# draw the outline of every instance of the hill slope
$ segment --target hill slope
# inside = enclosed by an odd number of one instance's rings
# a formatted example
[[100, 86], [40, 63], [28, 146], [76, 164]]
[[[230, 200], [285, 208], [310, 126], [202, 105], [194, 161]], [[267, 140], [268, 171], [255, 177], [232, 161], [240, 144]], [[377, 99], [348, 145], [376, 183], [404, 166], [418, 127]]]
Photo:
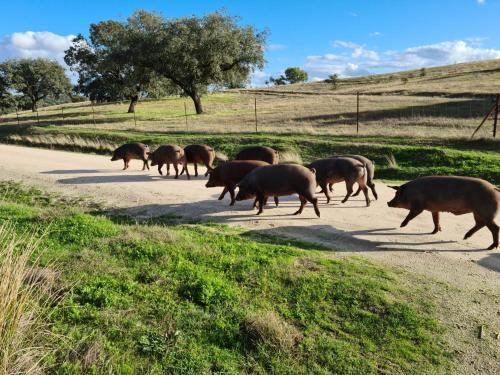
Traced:
[[425, 74], [420, 70], [415, 70], [359, 77], [340, 79], [337, 89], [333, 89], [332, 84], [324, 82], [305, 83], [273, 87], [257, 90], [263, 92], [285, 92], [289, 91], [316, 94], [322, 93], [327, 94], [352, 94], [358, 91], [362, 93], [398, 95], [450, 96], [455, 97], [495, 94], [500, 92], [500, 59], [495, 60], [482, 61], [429, 68], [425, 68]]

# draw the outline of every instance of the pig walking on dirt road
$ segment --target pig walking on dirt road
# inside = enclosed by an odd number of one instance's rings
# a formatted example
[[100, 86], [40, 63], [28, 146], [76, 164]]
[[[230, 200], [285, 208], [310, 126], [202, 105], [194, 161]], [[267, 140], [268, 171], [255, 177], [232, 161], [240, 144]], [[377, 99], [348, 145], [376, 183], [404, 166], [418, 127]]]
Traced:
[[124, 167], [123, 170], [126, 170], [129, 166], [129, 162], [133, 159], [142, 160], [144, 164], [142, 170], [149, 169], [148, 159], [150, 151], [148, 146], [142, 143], [129, 143], [121, 146], [116, 149], [113, 153], [111, 160], [112, 161], [123, 159], [124, 163]]
[[239, 190], [235, 200], [239, 201], [249, 199], [256, 197], [259, 203], [259, 210], [257, 215], [262, 213], [267, 197], [272, 196], [282, 196], [298, 194], [301, 204], [299, 210], [294, 213], [296, 215], [302, 213], [304, 206], [308, 201], [313, 204], [316, 215], [320, 218], [320, 213], [315, 195], [316, 182], [315, 177], [315, 171], [299, 165], [285, 164], [273, 165], [259, 167], [247, 174], [239, 184]]
[[[166, 164], [167, 168], [167, 176], [171, 175], [170, 174], [170, 164], [172, 164], [175, 171], [175, 179], [177, 179], [179, 175], [178, 164], [182, 164], [185, 168], [186, 164], [186, 159], [184, 154], [184, 150], [178, 145], [162, 145], [149, 155], [149, 159], [151, 160], [151, 166], [158, 166], [158, 171], [160, 175], [163, 175], [162, 170], [163, 165]], [[190, 179], [189, 173], [186, 168], [187, 178]]]
[[[371, 190], [376, 201], [378, 199], [378, 195], [375, 188], [375, 183], [373, 182], [374, 178], [375, 170], [375, 163], [371, 160], [361, 155], [352, 155], [346, 154], [348, 155], [339, 155], [331, 156], [330, 158], [346, 157], [354, 159], [360, 161], [365, 167], [367, 171], [367, 180], [366, 184]], [[362, 191], [361, 186], [358, 186], [358, 190], [352, 195], [353, 197], [358, 196], [361, 191]], [[329, 183], [329, 187], [331, 193], [333, 190], [333, 184]]]
[[[230, 206], [233, 206], [235, 202], [235, 187], [245, 176], [257, 167], [268, 166], [270, 163], [258, 160], [235, 160], [223, 163], [211, 171], [209, 171], [209, 179], [206, 185], [207, 188], [220, 186], [225, 187], [217, 200], [222, 200], [227, 192], [230, 192], [231, 200]], [[277, 197], [275, 197], [276, 206], [278, 204]], [[253, 204], [255, 205], [257, 201]]]
[[[215, 150], [211, 147], [207, 145], [200, 145], [197, 144], [193, 145], [189, 145], [184, 148], [184, 152], [186, 159], [187, 163], [190, 163], [194, 164], [195, 176], [196, 178], [198, 176], [198, 172], [197, 165], [200, 164], [204, 165], [207, 169], [207, 173], [205, 174], [205, 178], [208, 174], [208, 170], [209, 171], [213, 169], [212, 165], [215, 159]], [[180, 174], [182, 175], [185, 170], [187, 173], [187, 164], [183, 168]]]
[[278, 164], [279, 158], [279, 152], [269, 147], [261, 146], [256, 146], [254, 147], [249, 147], [242, 150], [236, 155], [236, 160], [259, 160], [264, 161], [272, 165]]
[[353, 192], [353, 184], [358, 183], [365, 196], [366, 206], [370, 206], [370, 199], [368, 195], [367, 180], [367, 171], [365, 167], [360, 161], [346, 157], [337, 157], [333, 158], [321, 159], [307, 165], [308, 168], [314, 168], [316, 171], [316, 179], [317, 183], [321, 188], [327, 199], [327, 203], [329, 203], [331, 199], [327, 185], [345, 181], [347, 191], [346, 195], [342, 201], [343, 204], [347, 201]]
[[493, 238], [493, 242], [489, 250], [499, 247], [499, 227], [494, 221], [495, 217], [499, 210], [500, 204], [500, 190], [485, 180], [470, 177], [452, 176], [431, 176], [418, 178], [400, 186], [390, 186], [397, 191], [395, 197], [387, 203], [389, 207], [404, 208], [411, 210], [400, 226], [404, 227], [424, 210], [431, 211], [434, 225], [433, 235], [441, 230], [439, 219], [439, 212], [448, 212], [458, 215], [473, 213], [476, 224], [465, 234], [464, 239], [468, 238], [480, 229], [486, 226], [491, 231]]

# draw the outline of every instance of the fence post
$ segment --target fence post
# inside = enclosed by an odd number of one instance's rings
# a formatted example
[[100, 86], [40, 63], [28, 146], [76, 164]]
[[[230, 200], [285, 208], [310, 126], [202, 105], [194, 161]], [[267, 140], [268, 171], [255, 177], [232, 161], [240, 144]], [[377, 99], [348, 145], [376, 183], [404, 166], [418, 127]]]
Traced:
[[137, 127], [136, 116], [135, 108], [133, 114], [134, 119], [134, 123], [135, 127]]
[[185, 119], [186, 131], [188, 131], [188, 125], [187, 110], [186, 102], [184, 100], [184, 107]]
[[64, 107], [61, 106], [62, 119], [64, 122]]
[[498, 116], [500, 101], [500, 94], [497, 94], [496, 98], [496, 102], [494, 115], [493, 134], [493, 138], [496, 138], [496, 132], [497, 128]]
[[39, 116], [38, 109], [36, 109], [37, 124], [39, 125], [40, 121], [39, 120]]
[[95, 117], [95, 113], [94, 106], [93, 102], [91, 101], [92, 112], [93, 122], [95, 126], [96, 124]]
[[16, 115], [18, 127], [20, 124], [18, 111], [18, 108], [16, 105]]
[[257, 108], [257, 100], [255, 96], [254, 98], [254, 109], [255, 125], [255, 131], [257, 134], [258, 130], [258, 125]]
[[357, 104], [356, 121], [356, 130], [357, 136], [359, 133], [359, 109], [360, 101], [359, 103], [360, 98], [359, 91], [357, 93]]

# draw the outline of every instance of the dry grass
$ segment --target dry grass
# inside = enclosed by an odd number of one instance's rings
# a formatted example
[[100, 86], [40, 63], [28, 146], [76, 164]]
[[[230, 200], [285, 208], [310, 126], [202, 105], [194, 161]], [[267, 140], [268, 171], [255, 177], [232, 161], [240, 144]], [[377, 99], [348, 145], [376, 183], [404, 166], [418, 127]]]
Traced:
[[5, 225], [0, 227], [0, 374], [43, 374], [43, 367], [41, 361], [48, 353], [48, 348], [44, 346], [45, 338], [47, 334], [47, 323], [43, 320], [47, 302], [53, 300], [47, 288], [47, 284], [52, 278], [51, 273], [47, 269], [31, 266], [29, 261], [38, 246], [38, 241], [34, 236], [18, 237], [11, 227]]
[[384, 155], [385, 158], [387, 162], [389, 168], [396, 169], [400, 168], [399, 167], [396, 160], [394, 155], [392, 154], [388, 155]]
[[248, 340], [250, 345], [255, 347], [260, 345], [264, 345], [278, 351], [285, 351], [289, 352], [293, 350], [302, 338], [301, 334], [296, 328], [285, 321], [274, 312], [269, 311], [250, 314], [244, 320], [242, 329]]
[[286, 150], [288, 151], [283, 151], [279, 153], [279, 161], [280, 163], [289, 164], [298, 164], [302, 165], [303, 161], [301, 156], [297, 151], [291, 150]]
[[107, 151], [111, 152], [119, 146], [108, 141], [93, 137], [84, 138], [77, 135], [68, 135], [64, 134], [52, 135], [41, 134], [27, 135], [21, 135], [15, 134], [7, 137], [8, 142], [23, 144], [26, 143], [33, 146], [41, 146], [51, 148], [60, 148], [58, 147], [67, 148], [74, 147], [78, 149], [85, 149], [99, 151]]

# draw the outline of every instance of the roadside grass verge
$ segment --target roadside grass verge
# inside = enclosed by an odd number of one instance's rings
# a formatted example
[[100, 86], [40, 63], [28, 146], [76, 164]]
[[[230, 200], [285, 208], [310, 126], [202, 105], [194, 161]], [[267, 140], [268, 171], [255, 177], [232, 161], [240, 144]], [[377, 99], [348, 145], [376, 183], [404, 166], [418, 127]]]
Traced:
[[63, 374], [91, 373], [150, 374], [179, 373], [335, 373], [340, 374], [415, 373], [445, 373], [451, 369], [451, 358], [442, 339], [444, 328], [436, 320], [433, 306], [424, 292], [406, 289], [398, 280], [399, 273], [358, 258], [328, 259], [322, 255], [323, 249], [293, 241], [244, 231], [216, 224], [187, 224], [160, 217], [144, 222], [95, 210], [84, 209], [35, 189], [30, 189], [18, 184], [3, 182], [0, 187], [0, 224], [9, 223], [18, 232], [46, 233], [39, 241], [46, 250], [39, 257], [41, 267], [57, 262], [59, 273], [56, 282], [65, 295], [48, 316], [52, 332], [60, 339], [46, 338], [56, 350], [43, 361], [51, 372]]
[[[231, 134], [177, 133], [149, 133], [129, 131], [110, 131], [94, 129], [62, 128], [48, 126], [43, 128], [0, 129], [0, 142], [83, 152], [91, 152], [108, 155], [116, 146], [126, 142], [135, 141], [146, 142], [152, 149], [161, 144], [175, 143], [182, 146], [194, 143], [207, 143], [230, 158], [235, 156], [242, 147], [257, 145], [267, 145], [289, 155], [294, 155], [293, 159], [307, 162], [337, 154], [363, 154], [376, 162], [376, 178], [395, 180], [406, 180], [426, 175], [462, 175], [483, 178], [500, 186], [500, 141], [496, 140], [436, 139], [411, 139], [396, 137], [360, 137], [293, 134], [280, 135], [264, 133]], [[392, 155], [397, 162], [397, 169], [387, 161], [386, 155]]]

